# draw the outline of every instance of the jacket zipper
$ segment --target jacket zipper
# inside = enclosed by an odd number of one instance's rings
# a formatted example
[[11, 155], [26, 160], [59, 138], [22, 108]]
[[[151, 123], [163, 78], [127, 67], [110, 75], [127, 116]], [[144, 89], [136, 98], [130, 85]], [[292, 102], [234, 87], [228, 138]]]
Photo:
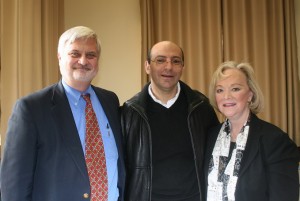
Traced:
[[200, 105], [204, 102], [203, 99], [202, 101], [198, 103], [192, 107], [191, 111], [189, 111], [187, 119], [189, 132], [190, 134], [191, 141], [193, 150], [195, 166], [196, 173], [198, 184], [199, 191], [199, 195], [200, 201], [202, 200], [202, 196], [201, 185], [200, 178], [197, 166], [197, 162], [196, 158], [195, 147], [194, 143], [193, 136], [190, 124], [190, 117], [192, 112]]

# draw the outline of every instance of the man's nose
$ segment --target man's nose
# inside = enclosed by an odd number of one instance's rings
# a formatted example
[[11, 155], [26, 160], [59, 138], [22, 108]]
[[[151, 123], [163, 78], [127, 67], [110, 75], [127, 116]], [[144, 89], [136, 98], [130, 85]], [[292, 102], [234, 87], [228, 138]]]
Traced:
[[167, 59], [165, 62], [165, 68], [169, 68], [167, 69], [172, 68], [173, 64], [171, 59]]
[[87, 64], [87, 60], [86, 55], [85, 57], [84, 55], [80, 57], [78, 61], [81, 65], [86, 65]]

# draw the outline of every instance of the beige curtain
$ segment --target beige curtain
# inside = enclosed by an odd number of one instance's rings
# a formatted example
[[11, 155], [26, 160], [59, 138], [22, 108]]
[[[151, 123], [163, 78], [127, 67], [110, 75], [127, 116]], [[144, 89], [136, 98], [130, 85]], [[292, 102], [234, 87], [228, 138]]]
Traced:
[[[188, 82], [192, 87], [197, 88], [202, 91], [206, 91], [208, 89], [209, 79], [213, 72], [213, 67], [217, 66], [222, 60], [222, 41], [221, 10], [220, 12], [221, 4], [220, 0], [147, 0], [141, 0], [142, 32], [142, 63], [146, 58], [146, 53], [153, 44], [162, 40], [171, 40], [178, 44], [183, 48], [185, 55], [185, 69], [182, 79]], [[143, 84], [148, 80], [146, 74], [142, 71]]]
[[63, 0], [1, 0], [0, 8], [1, 14], [0, 24], [1, 30], [0, 59], [1, 57], [0, 68], [0, 86], [1, 90], [0, 95], [1, 119], [1, 141], [4, 142], [8, 119], [11, 113], [12, 108], [15, 102], [18, 98], [52, 83], [57, 82], [60, 78], [56, 53], [58, 38], [63, 30]]
[[[293, 0], [238, 0], [140, 0], [142, 21], [142, 50], [144, 54], [141, 61], [145, 60], [147, 50], [155, 43], [162, 40], [171, 40], [179, 44], [184, 49], [186, 61], [184, 73], [182, 79], [192, 87], [208, 94], [208, 87], [212, 73], [222, 61], [233, 60], [240, 62], [250, 62], [255, 70], [257, 78], [265, 96], [265, 110], [258, 116], [278, 126], [288, 133], [295, 142], [300, 146], [300, 87], [298, 75], [296, 42]], [[143, 85], [148, 80], [146, 74], [142, 73]]]

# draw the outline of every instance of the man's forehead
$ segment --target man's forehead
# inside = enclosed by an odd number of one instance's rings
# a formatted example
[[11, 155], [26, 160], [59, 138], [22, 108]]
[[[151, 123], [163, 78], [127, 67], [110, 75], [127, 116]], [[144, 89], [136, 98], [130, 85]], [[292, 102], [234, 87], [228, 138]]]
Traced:
[[162, 45], [157, 45], [152, 48], [151, 54], [154, 56], [168, 56], [170, 57], [177, 56], [181, 57], [181, 51], [179, 47], [175, 45], [171, 44], [160, 44]]
[[80, 39], [77, 39], [72, 42], [70, 42], [65, 45], [65, 49], [71, 50], [72, 49], [85, 49], [85, 50], [89, 49], [91, 51], [97, 51], [97, 46], [96, 41], [92, 38], [87, 39], [83, 38], [78, 38]]

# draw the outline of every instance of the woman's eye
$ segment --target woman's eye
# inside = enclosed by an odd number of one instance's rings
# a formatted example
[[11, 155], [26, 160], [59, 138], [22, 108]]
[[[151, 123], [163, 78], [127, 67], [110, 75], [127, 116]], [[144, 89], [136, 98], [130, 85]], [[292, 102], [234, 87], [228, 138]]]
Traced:
[[216, 89], [216, 93], [220, 93], [224, 90], [221, 89]]
[[240, 88], [233, 88], [232, 91], [240, 91]]

